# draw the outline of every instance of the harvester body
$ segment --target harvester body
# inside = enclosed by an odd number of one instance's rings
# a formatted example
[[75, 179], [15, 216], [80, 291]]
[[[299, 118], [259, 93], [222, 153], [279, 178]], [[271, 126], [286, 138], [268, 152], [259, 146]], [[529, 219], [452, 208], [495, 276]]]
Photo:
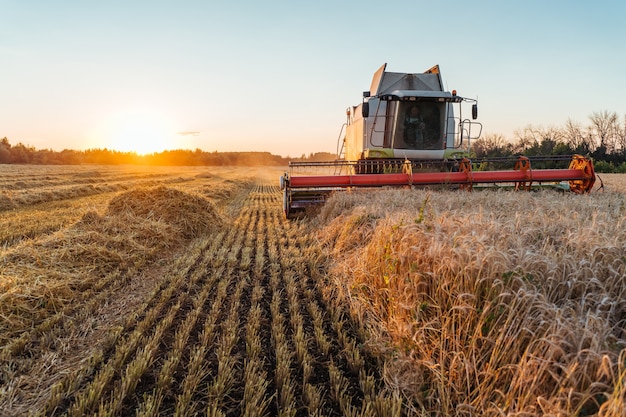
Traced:
[[[475, 100], [460, 97], [454, 92], [445, 92], [439, 67], [435, 66], [422, 73], [408, 73], [386, 72], [386, 63], [374, 74], [370, 90], [363, 93], [363, 102], [347, 109], [346, 134], [339, 153], [346, 161], [362, 161], [356, 168], [362, 170], [380, 165], [374, 162], [390, 160], [441, 160], [466, 156], [470, 145], [470, 140], [479, 137], [482, 126], [478, 123], [462, 117], [463, 103], [472, 102], [474, 120], [478, 112]], [[364, 161], [373, 161], [369, 165]]]
[[[510, 186], [515, 189], [529, 190], [535, 184], [552, 183], [560, 188], [582, 193], [590, 192], [596, 179], [591, 159], [580, 155], [532, 158], [522, 156], [510, 159], [472, 161], [469, 157], [471, 141], [480, 137], [482, 126], [477, 120], [478, 108], [476, 100], [459, 96], [455, 91], [445, 91], [439, 67], [434, 66], [422, 73], [405, 73], [387, 72], [385, 64], [375, 72], [369, 91], [365, 91], [361, 103], [346, 110], [345, 136], [340, 136], [336, 160], [325, 162], [290, 162], [291, 172], [284, 174], [280, 180], [283, 197], [283, 209], [288, 218], [309, 207], [323, 203], [334, 191], [363, 187], [444, 185], [472, 191], [475, 185], [490, 184]], [[533, 160], [545, 165], [566, 163], [562, 168], [536, 169], [532, 166]], [[472, 118], [463, 116], [469, 112]]]

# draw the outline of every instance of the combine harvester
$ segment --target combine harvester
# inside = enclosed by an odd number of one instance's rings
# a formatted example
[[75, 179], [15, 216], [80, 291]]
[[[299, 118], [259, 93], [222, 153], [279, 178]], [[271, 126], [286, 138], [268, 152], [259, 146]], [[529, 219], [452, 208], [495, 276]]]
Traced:
[[[457, 96], [456, 90], [445, 92], [438, 65], [422, 73], [404, 73], [386, 72], [386, 63], [375, 72], [369, 91], [364, 92], [362, 102], [347, 109], [347, 121], [344, 125], [345, 135], [341, 135], [336, 160], [327, 162], [290, 162], [290, 171], [280, 178], [285, 216], [289, 218], [311, 206], [322, 204], [332, 192], [356, 187], [447, 186], [468, 190], [488, 184], [501, 187], [530, 190], [533, 185], [550, 183], [557, 187], [577, 193], [590, 193], [595, 181], [593, 163], [589, 158], [579, 155], [555, 157], [525, 157], [469, 160], [470, 142], [480, 137], [482, 125], [476, 121], [478, 114], [477, 100]], [[533, 169], [531, 163], [542, 166], [557, 166], [559, 162], [567, 164], [560, 168]], [[463, 117], [463, 109], [467, 113], [471, 104], [471, 119]]]

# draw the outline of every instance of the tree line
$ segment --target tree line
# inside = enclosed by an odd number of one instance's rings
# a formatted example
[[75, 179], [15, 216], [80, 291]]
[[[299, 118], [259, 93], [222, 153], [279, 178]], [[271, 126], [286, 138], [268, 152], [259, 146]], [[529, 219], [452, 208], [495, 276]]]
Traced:
[[508, 157], [522, 155], [530, 157], [537, 156], [553, 156], [579, 154], [591, 157], [594, 161], [595, 170], [599, 172], [605, 172], [626, 173], [626, 115], [622, 121], [615, 112], [603, 111], [593, 113], [589, 118], [589, 124], [584, 126], [569, 119], [560, 127], [537, 127], [530, 125], [514, 132], [515, 141], [507, 141], [502, 135], [496, 134], [485, 135], [471, 144], [472, 157], [479, 159], [488, 158]]
[[334, 160], [336, 155], [323, 152], [313, 153], [296, 158], [279, 156], [266, 152], [206, 152], [199, 149], [193, 150], [171, 150], [145, 155], [140, 155], [134, 152], [122, 152], [108, 149], [68, 150], [56, 151], [49, 149], [39, 149], [19, 143], [12, 146], [7, 137], [0, 139], [0, 164], [26, 164], [59, 165], [91, 164], [114, 165], [136, 164], [151, 165], [204, 166], [282, 166], [287, 165], [290, 161], [303, 160]]
[[[589, 124], [583, 125], [568, 119], [562, 127], [538, 127], [530, 125], [514, 132], [514, 141], [509, 141], [501, 134], [487, 134], [471, 143], [471, 157], [478, 159], [508, 157], [520, 155], [529, 156], [553, 156], [579, 154], [592, 157], [596, 171], [626, 173], [626, 115], [622, 121], [614, 111], [593, 112], [589, 118]], [[70, 150], [55, 151], [48, 149], [38, 149], [22, 144], [12, 145], [6, 137], [0, 140], [0, 164], [133, 164], [195, 166], [285, 166], [291, 161], [331, 161], [336, 159], [336, 155], [328, 152], [313, 153], [296, 158], [274, 155], [268, 152], [207, 152], [199, 149], [193, 150], [171, 150], [145, 155], [106, 149]]]

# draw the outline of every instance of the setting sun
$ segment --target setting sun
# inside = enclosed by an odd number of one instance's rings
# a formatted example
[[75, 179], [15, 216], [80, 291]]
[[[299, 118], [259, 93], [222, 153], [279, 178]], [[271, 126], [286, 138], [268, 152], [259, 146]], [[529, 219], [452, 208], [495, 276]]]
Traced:
[[133, 110], [115, 115], [107, 124], [104, 134], [104, 140], [107, 148], [125, 152], [135, 152], [138, 154], [148, 154], [174, 148], [176, 147], [176, 135], [171, 123], [168, 119], [159, 113], [145, 110]]

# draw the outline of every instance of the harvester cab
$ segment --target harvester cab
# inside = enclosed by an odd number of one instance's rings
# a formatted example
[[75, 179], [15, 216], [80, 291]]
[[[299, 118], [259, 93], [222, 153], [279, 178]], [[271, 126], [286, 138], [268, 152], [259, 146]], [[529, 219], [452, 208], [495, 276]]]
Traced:
[[[343, 139], [343, 155], [346, 160], [360, 162], [353, 166], [355, 173], [370, 173], [398, 171], [406, 160], [413, 161], [441, 161], [469, 156], [470, 141], [479, 137], [482, 129], [481, 123], [476, 122], [478, 109], [476, 100], [460, 97], [455, 90], [451, 92], [444, 91], [440, 70], [437, 65], [422, 73], [406, 73], [386, 72], [386, 63], [375, 72], [369, 91], [363, 92], [363, 102], [347, 109], [346, 135]], [[464, 118], [464, 106], [467, 102], [472, 104], [471, 111], [472, 119]]]
[[530, 190], [534, 184], [552, 183], [563, 189], [568, 189], [576, 193], [590, 192], [595, 182], [595, 175], [592, 160], [580, 155], [530, 158], [523, 156], [493, 160], [483, 159], [474, 162], [470, 158], [471, 141], [480, 137], [482, 125], [476, 121], [478, 114], [477, 101], [444, 90], [439, 66], [434, 66], [422, 73], [405, 73], [387, 72], [385, 63], [375, 73], [369, 90], [364, 92], [361, 103], [348, 108], [344, 137], [340, 136], [336, 160], [325, 162], [290, 162], [290, 171], [280, 178], [284, 213], [289, 218], [309, 207], [323, 203], [332, 192], [359, 187], [410, 186], [442, 185], [471, 190], [476, 185], [489, 184], [519, 189]]

